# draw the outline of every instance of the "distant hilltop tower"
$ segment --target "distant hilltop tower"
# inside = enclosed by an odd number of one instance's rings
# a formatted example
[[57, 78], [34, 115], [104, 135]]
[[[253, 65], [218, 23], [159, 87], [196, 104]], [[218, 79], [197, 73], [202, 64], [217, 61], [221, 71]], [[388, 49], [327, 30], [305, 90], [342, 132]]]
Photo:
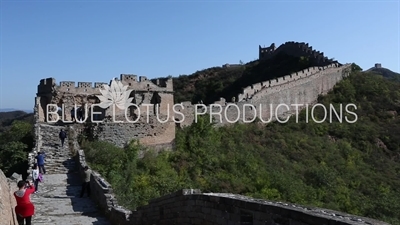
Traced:
[[375, 63], [375, 68], [382, 68], [381, 63]]

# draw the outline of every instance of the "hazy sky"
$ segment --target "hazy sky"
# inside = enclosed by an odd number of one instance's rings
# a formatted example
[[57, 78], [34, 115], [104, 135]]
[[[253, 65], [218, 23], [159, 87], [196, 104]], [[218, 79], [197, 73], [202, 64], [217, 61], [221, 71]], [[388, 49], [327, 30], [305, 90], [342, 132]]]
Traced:
[[0, 108], [33, 109], [34, 99], [40, 79], [54, 77], [57, 82], [62, 81], [107, 82], [123, 73], [142, 75], [151, 78], [189, 74], [203, 69], [228, 63], [247, 62], [258, 58], [258, 46], [274, 43], [278, 46], [287, 41], [307, 42], [315, 49], [324, 52], [327, 57], [334, 58], [342, 63], [355, 62], [364, 69], [368, 69], [378, 62], [383, 66], [400, 73], [400, 40], [399, 36], [400, 24], [399, 1], [275, 1], [253, 1], [249, 0], [237, 1], [118, 1], [10, 1], [0, 0], [1, 17], [0, 82]]

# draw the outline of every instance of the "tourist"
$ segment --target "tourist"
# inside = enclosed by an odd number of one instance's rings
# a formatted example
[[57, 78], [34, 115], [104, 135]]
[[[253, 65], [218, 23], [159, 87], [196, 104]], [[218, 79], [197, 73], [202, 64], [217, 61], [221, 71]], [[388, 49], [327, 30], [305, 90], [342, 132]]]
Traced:
[[37, 160], [37, 164], [39, 168], [39, 172], [43, 174], [46, 174], [45, 165], [44, 167], [44, 163], [45, 159], [44, 161], [45, 156], [42, 152], [38, 152], [36, 157], [35, 157]]
[[37, 164], [33, 164], [35, 165], [32, 168], [32, 179], [34, 184], [35, 190], [35, 192], [33, 193], [38, 193], [38, 184], [40, 180], [39, 179], [39, 168]]
[[85, 166], [84, 169], [84, 180], [82, 186], [81, 195], [80, 193], [80, 198], [82, 198], [85, 192], [86, 190], [87, 192], [87, 196], [90, 197], [91, 189], [90, 191], [90, 186], [91, 170], [87, 167], [89, 166]]
[[82, 122], [83, 120], [83, 108], [82, 107], [84, 106], [82, 106], [78, 108], [77, 113], [77, 121]]
[[59, 137], [61, 141], [61, 146], [63, 147], [65, 139], [67, 136], [66, 132], [62, 129], [61, 130], [59, 134]]
[[75, 122], [75, 113], [76, 109], [74, 106], [71, 110], [71, 121], [74, 122]]
[[30, 182], [31, 181], [26, 181], [20, 180], [17, 185], [19, 189], [18, 191], [14, 192], [14, 194], [17, 204], [15, 208], [15, 212], [17, 216], [17, 220], [19, 224], [19, 225], [23, 225], [25, 221], [25, 225], [31, 225], [32, 216], [34, 215], [34, 206], [32, 202], [30, 200], [30, 195], [35, 191]]

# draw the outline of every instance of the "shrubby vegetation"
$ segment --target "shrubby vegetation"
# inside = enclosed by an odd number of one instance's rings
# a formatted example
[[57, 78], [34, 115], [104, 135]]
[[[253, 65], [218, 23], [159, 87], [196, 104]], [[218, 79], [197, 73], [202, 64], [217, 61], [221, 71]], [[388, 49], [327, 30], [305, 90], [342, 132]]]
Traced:
[[28, 163], [27, 158], [27, 153], [31, 151], [34, 142], [32, 130], [32, 123], [27, 121], [15, 120], [6, 122], [11, 124], [10, 126], [2, 127], [5, 130], [0, 133], [0, 169], [4, 172], [6, 176], [10, 176], [13, 172], [23, 175], [23, 178], [27, 176]]
[[[355, 103], [357, 107], [358, 122], [352, 124], [344, 122], [322, 123], [305, 122], [305, 113], [301, 112], [299, 123], [293, 117], [286, 124], [272, 123], [266, 125], [255, 122], [251, 124], [238, 124], [217, 129], [208, 123], [208, 118], [203, 118], [191, 126], [177, 131], [175, 151], [162, 152], [157, 156], [151, 152], [146, 153], [143, 159], [138, 159], [139, 146], [134, 142], [123, 149], [98, 141], [82, 141], [81, 145], [85, 150], [90, 165], [104, 176], [112, 184], [120, 203], [131, 209], [147, 203], [151, 199], [184, 188], [198, 188], [205, 192], [230, 192], [260, 198], [291, 202], [299, 204], [328, 208], [386, 221], [393, 224], [400, 224], [400, 137], [400, 120], [397, 114], [400, 110], [400, 84], [387, 80], [382, 77], [358, 72], [354, 72], [351, 76], [340, 82], [328, 96], [320, 97], [319, 102], [325, 105], [334, 104], [338, 110], [338, 104]], [[318, 118], [322, 117], [322, 111], [318, 111]], [[354, 119], [353, 115], [348, 115], [350, 120]]]

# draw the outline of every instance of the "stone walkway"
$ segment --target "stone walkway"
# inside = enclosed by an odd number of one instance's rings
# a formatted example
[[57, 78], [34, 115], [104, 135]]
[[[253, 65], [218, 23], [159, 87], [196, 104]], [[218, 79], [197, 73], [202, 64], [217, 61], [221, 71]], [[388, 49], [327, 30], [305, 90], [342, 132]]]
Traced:
[[54, 127], [54, 133], [45, 136], [49, 137], [55, 136], [54, 141], [49, 138], [41, 146], [40, 151], [45, 152], [46, 156], [45, 162], [46, 172], [44, 176], [44, 182], [39, 182], [39, 193], [31, 195], [31, 199], [35, 206], [35, 214], [33, 217], [32, 224], [37, 225], [87, 225], [91, 224], [96, 225], [111, 225], [97, 208], [96, 204], [87, 197], [80, 198], [81, 184], [81, 179], [74, 161], [70, 156], [70, 152], [67, 146], [61, 147], [59, 143], [58, 136], [54, 135], [59, 131], [60, 127]]

